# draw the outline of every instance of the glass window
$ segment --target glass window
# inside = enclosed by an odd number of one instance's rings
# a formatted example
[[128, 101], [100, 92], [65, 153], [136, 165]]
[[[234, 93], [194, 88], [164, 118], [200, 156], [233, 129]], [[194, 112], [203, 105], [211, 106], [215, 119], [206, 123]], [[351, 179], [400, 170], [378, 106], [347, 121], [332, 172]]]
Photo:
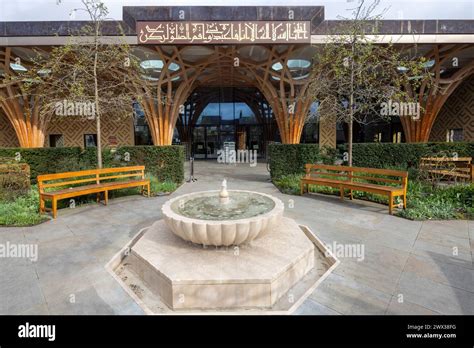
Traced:
[[392, 142], [395, 143], [401, 143], [402, 135], [402, 133], [400, 132], [394, 132], [392, 138]]
[[133, 104], [133, 109], [134, 131], [134, 135], [135, 145], [152, 145], [152, 138], [144, 112], [139, 103], [135, 101]]
[[382, 132], [377, 132], [376, 134], [375, 132], [374, 141], [375, 142], [382, 142]]
[[448, 129], [447, 132], [447, 142], [459, 142], [463, 141], [463, 129], [461, 128], [457, 128], [459, 129]]
[[308, 123], [304, 125], [301, 141], [303, 143], [318, 143], [319, 139], [319, 133], [318, 135], [319, 129], [319, 124], [315, 123]]
[[50, 134], [49, 137], [49, 146], [52, 147], [63, 147], [64, 145], [64, 138], [62, 134]]
[[95, 134], [85, 134], [84, 137], [84, 146], [87, 147], [97, 147], [97, 135]]

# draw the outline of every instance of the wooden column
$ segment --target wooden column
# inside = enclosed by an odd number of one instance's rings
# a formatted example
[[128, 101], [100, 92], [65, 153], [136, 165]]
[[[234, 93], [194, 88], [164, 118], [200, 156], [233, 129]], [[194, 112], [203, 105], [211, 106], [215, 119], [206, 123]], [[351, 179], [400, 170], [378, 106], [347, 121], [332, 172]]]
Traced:
[[11, 69], [10, 65], [14, 60], [13, 54], [10, 47], [0, 48], [0, 67], [4, 72], [4, 77], [0, 82], [0, 107], [12, 125], [18, 138], [20, 146], [25, 148], [44, 147], [45, 135], [50, 116], [41, 113], [41, 103], [38, 96], [28, 96], [23, 94], [18, 81], [12, 82], [9, 78], [14, 77], [16, 73]]
[[[282, 142], [286, 144], [294, 144], [299, 143], [304, 126], [312, 100], [308, 96], [308, 87], [309, 79], [295, 80], [291, 74], [287, 64], [295, 48], [294, 46], [290, 46], [283, 53], [278, 53], [275, 46], [267, 49], [269, 55], [266, 64], [258, 66], [264, 72], [261, 74], [255, 73], [258, 86], [272, 108], [275, 119], [279, 129]], [[272, 67], [278, 61], [282, 67], [280, 71], [273, 70]], [[273, 77], [276, 77], [276, 81]]]
[[449, 97], [464, 80], [470, 75], [474, 73], [474, 60], [459, 66], [459, 69], [448, 78], [441, 78], [441, 70], [443, 67], [451, 67], [452, 63], [451, 60], [462, 52], [474, 46], [467, 44], [455, 44], [451, 45], [434, 45], [432, 50], [425, 55], [428, 61], [433, 59], [436, 62], [430, 70], [433, 75], [433, 82], [430, 87], [427, 82], [416, 91], [409, 85], [405, 86], [412, 97], [416, 97], [422, 109], [418, 120], [408, 117], [401, 117], [401, 121], [407, 142], [428, 142], [433, 125], [439, 112], [446, 101]]
[[[171, 145], [172, 141], [173, 132], [179, 116], [180, 106], [183, 105], [195, 86], [196, 79], [206, 64], [197, 64], [193, 66], [183, 61], [181, 55], [183, 48], [173, 47], [173, 54], [166, 54], [161, 47], [155, 47], [158, 54], [164, 65], [160, 74], [159, 80], [155, 83], [143, 81], [142, 85], [136, 87], [137, 92], [139, 92], [139, 101], [143, 107], [153, 141], [154, 145]], [[171, 71], [169, 68], [172, 63], [177, 63], [181, 68], [177, 71]], [[189, 68], [192, 68], [192, 73], [187, 72]], [[179, 80], [175, 81], [178, 76]]]

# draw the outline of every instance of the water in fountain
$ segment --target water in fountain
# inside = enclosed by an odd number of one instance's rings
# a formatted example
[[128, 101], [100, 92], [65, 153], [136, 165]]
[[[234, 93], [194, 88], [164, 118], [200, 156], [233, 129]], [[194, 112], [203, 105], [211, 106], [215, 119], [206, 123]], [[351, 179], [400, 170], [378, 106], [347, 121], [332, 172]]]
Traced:
[[204, 193], [198, 197], [192, 198], [183, 202], [176, 201], [171, 207], [174, 211], [183, 216], [196, 219], [209, 220], [234, 220], [248, 218], [266, 213], [274, 208], [275, 204], [271, 198], [258, 194], [254, 194], [250, 192], [230, 191], [228, 203], [221, 204], [221, 198], [218, 191]]

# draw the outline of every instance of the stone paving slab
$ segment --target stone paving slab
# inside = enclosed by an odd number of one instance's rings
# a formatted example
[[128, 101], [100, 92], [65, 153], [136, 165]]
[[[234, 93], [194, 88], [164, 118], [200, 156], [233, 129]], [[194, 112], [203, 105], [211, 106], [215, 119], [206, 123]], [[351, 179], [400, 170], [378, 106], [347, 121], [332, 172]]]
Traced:
[[339, 315], [341, 314], [329, 308], [310, 298], [308, 298], [308, 299], [304, 301], [302, 305], [293, 313], [296, 315]]
[[453, 249], [454, 245], [450, 246], [441, 246], [427, 241], [423, 241], [417, 240], [413, 248], [412, 253], [419, 255], [437, 259], [441, 262], [451, 263], [457, 265], [461, 265], [467, 268], [473, 268], [472, 257], [472, 253], [465, 250], [457, 250], [455, 255], [454, 253], [455, 249]]
[[362, 261], [352, 258], [341, 258], [341, 264], [335, 269], [334, 273], [350, 278], [365, 285], [369, 286], [373, 289], [392, 295], [396, 288], [404, 267], [409, 255], [409, 253], [391, 248], [384, 247], [379, 245], [369, 244], [365, 243], [365, 257]]
[[37, 275], [32, 264], [25, 265], [7, 266], [0, 264], [1, 269], [0, 278], [0, 314], [19, 314], [45, 303], [45, 300], [39, 284]]
[[405, 300], [439, 313], [456, 315], [463, 314], [470, 314], [474, 313], [474, 293], [462, 290], [430, 280], [426, 278], [410, 272], [403, 272], [397, 292], [403, 295]]
[[[290, 196], [280, 193], [270, 181], [265, 164], [259, 163], [255, 168], [248, 165], [224, 165], [209, 161], [197, 161], [194, 168], [198, 182], [183, 184], [171, 197], [189, 192], [218, 189], [222, 178], [228, 178], [228, 188], [254, 190], [275, 195], [285, 203], [285, 215], [310, 228], [326, 243], [364, 244], [366, 262], [357, 262], [350, 258], [340, 258], [342, 264], [316, 290], [296, 313], [305, 314], [474, 314], [474, 297], [472, 286], [474, 239], [474, 221], [411, 221], [387, 214], [387, 206], [359, 200], [341, 202], [338, 197], [321, 195]], [[36, 264], [24, 259], [0, 259], [0, 314], [143, 314], [142, 310], [112, 279], [108, 279], [103, 268], [108, 260], [116, 253], [142, 228], [161, 218], [161, 206], [170, 196], [147, 198], [136, 195], [109, 200], [109, 206], [92, 204], [71, 209], [60, 209], [58, 218], [34, 227], [16, 228], [0, 228], [0, 243], [34, 243], [38, 245], [39, 258]], [[70, 304], [70, 294], [76, 294], [76, 304]], [[399, 294], [403, 294], [403, 303], [398, 302]], [[453, 255], [453, 247], [457, 247], [457, 255]]]
[[393, 296], [387, 309], [385, 314], [390, 315], [439, 315], [440, 313], [430, 310], [424, 307], [405, 300], [404, 298], [400, 297], [401, 301], [399, 301], [399, 297], [397, 293], [397, 295]]
[[342, 276], [338, 274], [332, 273], [309, 297], [325, 306], [342, 314], [383, 314], [388, 306], [391, 298], [391, 295], [382, 292], [365, 285], [351, 278]]
[[404, 270], [404, 272], [409, 272], [432, 281], [474, 293], [474, 270], [462, 266], [441, 262], [437, 259], [429, 258], [425, 256], [420, 256], [415, 254], [411, 254], [406, 263]]
[[423, 223], [422, 231], [426, 230], [428, 231], [437, 232], [445, 235], [449, 235], [460, 238], [469, 238], [469, 226], [471, 222], [467, 220], [453, 220], [441, 221], [437, 220], [433, 221], [428, 220]]

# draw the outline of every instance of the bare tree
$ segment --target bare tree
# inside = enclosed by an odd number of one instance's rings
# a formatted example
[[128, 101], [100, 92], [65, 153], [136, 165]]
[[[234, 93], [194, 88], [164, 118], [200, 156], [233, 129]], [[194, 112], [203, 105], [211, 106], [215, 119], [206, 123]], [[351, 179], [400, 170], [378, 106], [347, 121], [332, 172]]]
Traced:
[[423, 80], [431, 78], [424, 67], [425, 61], [424, 57], [409, 56], [389, 43], [383, 44], [376, 42], [379, 37], [377, 27], [381, 14], [377, 15], [372, 14], [380, 2], [376, 1], [366, 6], [364, 0], [360, 0], [356, 8], [352, 9], [352, 18], [342, 18], [341, 24], [335, 28], [334, 33], [330, 34], [326, 42], [316, 48], [310, 86], [311, 97], [319, 102], [318, 113], [320, 117], [333, 117], [336, 121], [348, 123], [348, 164], [352, 164], [353, 122], [365, 124], [382, 119], [388, 120], [393, 115], [390, 111], [385, 113], [381, 111], [381, 106], [385, 103], [411, 103], [416, 101], [402, 89], [407, 80], [415, 79], [418, 86]]
[[97, 167], [102, 169], [102, 140], [101, 121], [103, 116], [113, 117], [118, 121], [133, 115], [132, 104], [136, 94], [130, 86], [137, 84], [132, 80], [141, 78], [139, 62], [132, 49], [127, 43], [121, 27], [116, 23], [123, 37], [118, 40], [101, 35], [108, 11], [101, 0], [81, 0], [85, 8], [73, 10], [86, 12], [92, 20], [71, 36], [65, 45], [54, 47], [48, 52], [39, 52], [30, 65], [27, 71], [15, 77], [17, 82], [21, 87], [21, 95], [28, 95], [41, 101], [40, 112], [45, 117], [83, 117], [95, 120], [97, 131]]

